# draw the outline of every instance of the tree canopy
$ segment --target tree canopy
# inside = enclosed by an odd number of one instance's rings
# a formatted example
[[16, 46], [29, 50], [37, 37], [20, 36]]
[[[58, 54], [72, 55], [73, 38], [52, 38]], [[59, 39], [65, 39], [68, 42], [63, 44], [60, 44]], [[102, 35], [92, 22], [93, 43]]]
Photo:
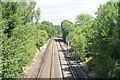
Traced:
[[66, 44], [67, 43], [66, 39], [69, 38], [70, 40], [70, 45], [72, 50], [75, 54], [75, 56], [79, 58], [81, 62], [82, 61], [88, 64], [90, 70], [92, 70], [96, 73], [96, 77], [99, 78], [119, 78], [120, 76], [120, 46], [119, 48], [120, 42], [120, 17], [119, 13], [120, 9], [120, 2], [107, 2], [104, 4], [99, 6], [99, 7], [96, 13], [96, 17], [95, 18], [89, 14], [81, 14], [77, 15], [75, 19], [76, 19], [75, 24], [68, 20], [61, 21], [61, 25], [54, 25], [50, 22], [48, 21], [44, 21], [40, 23], [39, 22], [41, 13], [40, 8], [36, 9], [35, 8], [36, 4], [35, 2], [31, 2], [28, 0], [28, 2], [4, 2], [0, 3], [0, 12], [1, 10], [0, 15], [1, 20], [0, 25], [1, 25], [0, 30], [0, 41], [1, 39], [0, 45], [0, 49], [2, 54], [0, 54], [0, 60], [3, 59], [0, 62], [0, 67], [2, 67], [2, 71], [0, 71], [0, 73], [4, 79], [7, 78], [19, 78], [23, 77], [24, 73], [22, 68], [26, 66], [30, 63], [34, 56], [37, 49], [44, 45], [45, 42], [49, 39], [55, 36], [63, 36], [63, 40]]
[[76, 18], [76, 24], [87, 24], [91, 22], [93, 19], [94, 21], [94, 17], [89, 14], [79, 14], [81, 15], [77, 15]]
[[68, 20], [63, 20], [65, 21], [61, 22], [62, 31], [63, 35], [63, 39], [65, 43], [66, 41], [67, 35], [73, 30], [74, 24]]
[[120, 42], [120, 36], [119, 17], [119, 6], [120, 2], [106, 2], [106, 4], [100, 5], [97, 12], [96, 13], [96, 18], [95, 18], [88, 14], [80, 14], [77, 16], [76, 17], [76, 24], [72, 24], [68, 21], [63, 21], [61, 24], [61, 25], [63, 32], [63, 37], [65, 41], [66, 37], [66, 36], [72, 39], [70, 41], [71, 48], [75, 54], [80, 60], [85, 62], [89, 65], [89, 69], [94, 71], [96, 74], [96, 78], [119, 78], [120, 76], [120, 46], [119, 48]]

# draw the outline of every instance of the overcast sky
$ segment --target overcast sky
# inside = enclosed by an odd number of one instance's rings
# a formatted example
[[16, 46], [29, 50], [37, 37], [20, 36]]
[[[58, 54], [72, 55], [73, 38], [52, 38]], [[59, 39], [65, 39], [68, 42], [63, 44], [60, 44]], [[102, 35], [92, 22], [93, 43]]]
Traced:
[[55, 25], [60, 25], [63, 20], [69, 20], [73, 22], [73, 23], [75, 22], [75, 18], [78, 14], [85, 13], [90, 14], [94, 16], [95, 16], [95, 12], [96, 12], [98, 7], [99, 7], [100, 4], [103, 4], [107, 1], [105, 0], [36, 0], [37, 4], [36, 7], [39, 7], [41, 10], [40, 22], [45, 21], [49, 21], [53, 23]]

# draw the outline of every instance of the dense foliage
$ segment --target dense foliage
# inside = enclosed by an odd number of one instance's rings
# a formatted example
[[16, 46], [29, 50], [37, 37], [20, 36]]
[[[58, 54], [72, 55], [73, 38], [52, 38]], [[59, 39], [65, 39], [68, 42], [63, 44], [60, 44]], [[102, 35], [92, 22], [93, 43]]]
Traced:
[[33, 58], [35, 54], [37, 47], [39, 50], [39, 47], [43, 46], [43, 45], [47, 40], [53, 36], [60, 34], [61, 34], [61, 28], [60, 26], [56, 26], [56, 28], [52, 23], [45, 21], [43, 21], [39, 27], [39, 22], [38, 22], [40, 18], [40, 9], [35, 10], [35, 6], [36, 4], [37, 3], [28, 1], [29, 2], [2, 2], [2, 14], [0, 14], [0, 15], [2, 18], [2, 22], [0, 22], [0, 26], [1, 24], [2, 26], [0, 30], [0, 36], [2, 40], [0, 41], [2, 42], [0, 48], [2, 52], [2, 56], [0, 56], [1, 59], [2, 57], [2, 63], [0, 66], [1, 68], [2, 66], [2, 77], [5, 78], [19, 78], [23, 76], [24, 75], [22, 67], [25, 67]]
[[97, 13], [96, 14], [98, 15], [94, 22], [93, 27], [95, 27], [94, 30], [95, 31], [94, 34], [95, 34], [92, 42], [93, 43], [92, 48], [92, 52], [94, 53], [94, 57], [93, 58], [90, 62], [91, 68], [92, 69], [98, 73], [98, 77], [106, 78], [105, 77], [111, 78], [111, 77], [115, 78], [119, 78], [120, 77], [119, 73], [120, 75], [120, 46], [119, 48], [120, 42], [120, 28], [118, 24], [119, 23], [118, 20], [118, 14], [119, 16], [118, 8], [119, 10], [118, 3], [116, 2], [108, 2], [105, 4], [100, 6], [100, 8], [99, 8]]
[[[120, 46], [119, 48], [120, 42], [120, 37], [119, 12], [118, 13], [120, 3], [118, 2], [108, 2], [105, 4], [100, 6], [97, 11], [96, 14], [97, 15], [95, 19], [91, 16], [87, 14], [81, 14], [76, 17], [76, 24], [72, 25], [72, 28], [71, 27], [71, 26], [67, 27], [67, 24], [64, 25], [66, 26], [61, 28], [63, 28], [63, 37], [66, 36], [71, 39], [71, 44], [72, 48], [75, 53], [77, 57], [79, 57], [81, 61], [85, 61], [89, 66], [91, 70], [95, 71], [96, 75], [96, 77], [103, 78], [119, 78], [120, 76]], [[63, 27], [63, 22], [61, 24]], [[71, 32], [70, 29], [71, 29], [73, 30]]]
[[[51, 22], [47, 21], [43, 21], [42, 23], [38, 24], [38, 27], [37, 28], [41, 30], [45, 30], [48, 34], [49, 38], [52, 38], [50, 37], [58, 35], [62, 32], [61, 31], [60, 29], [62, 28], [59, 26], [54, 26]], [[60, 31], [59, 31], [59, 30], [60, 30]]]
[[35, 3], [33, 2], [28, 3], [24, 2], [2, 2], [2, 29], [3, 33], [2, 38], [3, 38], [2, 43], [3, 47], [2, 48], [2, 57], [3, 55], [2, 62], [3, 60], [2, 77], [5, 78], [17, 78], [22, 76], [23, 74], [23, 72], [22, 67], [26, 66], [32, 59], [36, 51], [35, 32], [35, 28], [33, 24], [31, 23], [33, 22]]
[[56, 25], [54, 26], [56, 31], [55, 36], [62, 36], [62, 29], [60, 25]]
[[44, 44], [47, 40], [48, 39], [48, 35], [46, 31], [42, 30], [37, 30], [37, 34], [36, 41], [37, 39], [36, 44], [37, 48], [38, 48], [44, 45]]
[[[2, 77], [5, 78], [19, 78], [23, 76], [24, 74], [23, 70], [22, 68], [26, 66], [30, 63], [34, 56], [37, 48], [39, 49], [39, 47], [43, 46], [44, 43], [51, 37], [57, 34], [57, 33], [59, 34], [56, 29], [60, 30], [59, 29], [61, 28], [55, 28], [50, 22], [46, 22], [46, 24], [44, 24], [38, 28], [39, 27], [37, 27], [39, 23], [38, 22], [40, 18], [40, 9], [35, 10], [35, 6], [36, 4], [37, 3], [28, 1], [29, 2], [2, 2], [2, 10], [2, 14], [0, 14], [2, 21], [1, 23], [0, 21], [0, 25], [2, 25], [0, 28], [0, 38], [2, 43], [0, 43], [0, 48], [2, 52], [2, 56], [0, 56], [1, 59], [2, 57], [2, 64], [0, 64], [0, 67], [2, 67]], [[46, 27], [41, 27], [43, 26], [48, 26]], [[47, 29], [49, 30], [46, 30]], [[52, 32], [49, 32], [50, 31]]]
[[81, 15], [77, 15], [76, 20], [76, 24], [87, 24], [92, 20], [95, 18], [89, 14], [79, 14]]
[[53, 25], [52, 23], [48, 21], [44, 21], [41, 23], [39, 23], [40, 15], [40, 9], [35, 10], [35, 6], [36, 4], [35, 2], [31, 2], [28, 0], [28, 2], [4, 2], [0, 3], [0, 7], [2, 7], [2, 9], [0, 13], [0, 20], [3, 19], [0, 23], [1, 27], [0, 28], [0, 41], [1, 39], [0, 46], [0, 56], [0, 60], [3, 59], [0, 62], [0, 67], [2, 67], [2, 77], [5, 78], [19, 78], [23, 76], [24, 74], [22, 68], [23, 67], [27, 65], [33, 58], [35, 54], [37, 48], [41, 47], [48, 39], [54, 36], [62, 34], [64, 42], [65, 42], [69, 41], [66, 39], [69, 39], [72, 49], [75, 53], [77, 57], [81, 59], [79, 60], [86, 62], [89, 66], [91, 70], [95, 71], [96, 75], [96, 77], [103, 78], [119, 78], [120, 76], [120, 46], [119, 48], [120, 42], [120, 22], [119, 24], [120, 19], [119, 10], [120, 12], [119, 6], [120, 8], [120, 2], [108, 2], [104, 5], [100, 5], [97, 12], [96, 13], [96, 18], [88, 14], [81, 14], [77, 16], [76, 15], [76, 20], [75, 24], [67, 20], [64, 20], [61, 24], [61, 26], [57, 25]]
[[73, 23], [67, 20], [64, 20], [61, 24], [62, 31], [63, 37], [63, 41], [66, 42], [67, 36], [72, 30], [73, 32]]

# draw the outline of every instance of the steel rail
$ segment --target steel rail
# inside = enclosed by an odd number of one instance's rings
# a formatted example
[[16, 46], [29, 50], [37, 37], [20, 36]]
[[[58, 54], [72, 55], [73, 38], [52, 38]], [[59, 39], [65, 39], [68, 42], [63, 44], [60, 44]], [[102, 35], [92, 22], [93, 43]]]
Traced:
[[36, 80], [39, 80], [40, 75], [41, 71], [45, 58], [45, 57], [47, 53], [46, 53], [53, 39], [49, 39], [51, 40], [49, 41], [45, 51], [44, 51], [42, 56], [42, 60], [40, 64], [37, 76], [36, 75]]
[[[69, 60], [70, 57], [72, 59], [71, 55], [68, 59], [68, 56], [67, 55], [64, 51], [65, 58], [66, 56], [66, 60], [68, 64], [68, 65], [70, 68], [70, 70], [73, 76], [74, 80], [78, 80], [80, 78], [76, 78], [81, 74], [78, 75], [77, 76], [75, 72], [78, 71], [74, 68], [72, 66]], [[61, 44], [59, 41], [60, 47], [64, 50], [65, 50]], [[85, 77], [83, 73], [81, 71], [81, 73], [83, 74], [81, 75]], [[78, 64], [76, 62], [77, 66], [78, 68]], [[82, 70], [78, 70], [80, 71]], [[85, 78], [84, 77], [84, 79], [85, 79]]]

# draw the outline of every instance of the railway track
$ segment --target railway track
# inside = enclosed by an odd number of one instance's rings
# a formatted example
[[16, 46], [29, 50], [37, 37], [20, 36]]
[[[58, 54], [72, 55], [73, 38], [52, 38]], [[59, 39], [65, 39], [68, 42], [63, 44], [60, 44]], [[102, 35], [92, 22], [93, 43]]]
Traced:
[[40, 65], [39, 68], [38, 74], [36, 76], [36, 80], [40, 80], [45, 79], [50, 80], [54, 79], [63, 80], [79, 80], [81, 78], [83, 80], [83, 79], [85, 80], [85, 76], [83, 74], [80, 70], [77, 63], [75, 63], [71, 55], [68, 55], [65, 50], [66, 50], [64, 44], [63, 46], [60, 38], [54, 38], [50, 40], [47, 47], [45, 51], [42, 55], [42, 60]]
[[40, 64], [38, 73], [36, 77], [36, 80], [40, 80], [41, 71], [44, 66], [43, 64], [44, 64], [46, 57], [48, 49], [50, 46], [51, 45], [53, 45], [51, 43], [53, 39], [51, 39], [48, 43], [47, 48], [46, 49], [42, 55], [42, 59], [41, 64]]
[[[54, 39], [51, 39], [49, 42], [45, 52], [44, 52], [42, 56], [42, 60], [40, 65], [38, 73], [36, 77], [36, 80], [40, 80], [45, 79], [50, 80], [56, 78], [57, 79], [58, 78], [60, 80], [62, 79], [62, 74], [60, 66], [60, 62], [57, 57], [58, 57], [58, 53], [54, 53], [58, 51], [57, 48], [56, 46], [55, 48], [55, 43]], [[59, 67], [59, 69], [58, 70], [54, 70], [57, 69], [57, 68]]]
[[[88, 71], [84, 68], [82, 64], [83, 64], [81, 61], [81, 64], [79, 59], [74, 56], [76, 55], [71, 52], [68, 52], [68, 50], [65, 54], [68, 58], [69, 60], [70, 58], [69, 62], [70, 60], [70, 63], [76, 63], [74, 64], [78, 66], [75, 67], [79, 68], [76, 70], [80, 72], [79, 75], [81, 73], [83, 76], [83, 78], [87, 79], [91, 77], [88, 75]], [[66, 44], [65, 47], [67, 49], [68, 49]], [[64, 47], [63, 48], [65, 51]], [[62, 46], [61, 45], [61, 47], [62, 47]], [[75, 62], [72, 62], [73, 61]]]
[[[81, 70], [80, 66], [80, 62], [79, 64], [77, 59], [76, 61], [74, 57], [73, 59], [73, 54], [72, 53], [68, 53], [67, 48], [67, 46], [60, 44], [63, 42], [59, 41], [58, 42], [60, 46], [64, 51], [64, 54], [66, 58], [67, 63], [69, 66], [69, 68], [73, 77], [74, 80], [79, 80], [80, 79], [85, 80], [89, 77]], [[60, 39], [59, 38], [59, 40], [60, 40]], [[66, 48], [66, 49], [65, 50], [65, 48]]]

